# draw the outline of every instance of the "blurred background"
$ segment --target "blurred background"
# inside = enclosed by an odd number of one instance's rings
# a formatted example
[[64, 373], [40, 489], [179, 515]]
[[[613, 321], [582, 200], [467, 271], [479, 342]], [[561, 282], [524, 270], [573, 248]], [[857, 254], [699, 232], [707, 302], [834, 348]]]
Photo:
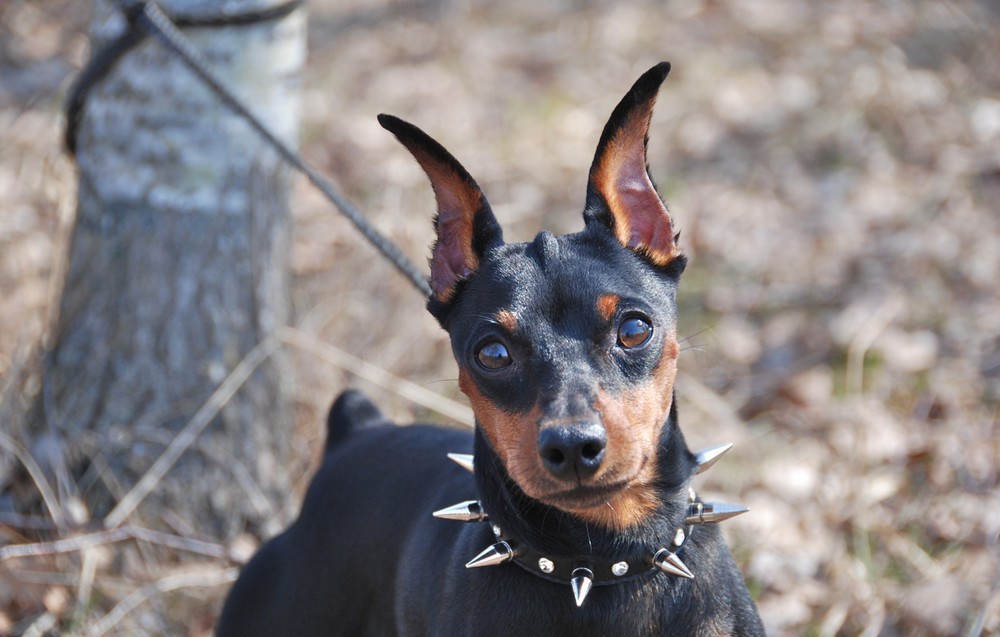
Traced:
[[[414, 2], [311, 0], [302, 110], [302, 152], [416, 262], [424, 265], [432, 237], [433, 196], [418, 165], [374, 119], [386, 111], [416, 123], [444, 144], [481, 183], [510, 241], [530, 240], [543, 227], [561, 233], [580, 229], [587, 171], [603, 122], [636, 77], [659, 60], [671, 60], [674, 69], [661, 92], [649, 139], [650, 170], [672, 212], [690, 263], [681, 283], [679, 403], [682, 427], [693, 449], [733, 440], [736, 449], [695, 485], [703, 497], [748, 505], [752, 511], [724, 527], [771, 635], [1000, 635], [1000, 489], [998, 483], [1000, 362], [1000, 4], [991, 0], [920, 1], [666, 0], [644, 2], [421, 0]], [[9, 397], [21, 371], [48, 341], [76, 205], [75, 166], [62, 147], [65, 91], [89, 57], [89, 4], [67, 0], [9, 0], [0, 5], [0, 379]], [[462, 401], [446, 337], [423, 308], [423, 300], [302, 178], [296, 178], [293, 200], [292, 321], [300, 330], [435, 393]], [[135, 545], [117, 545], [93, 566], [100, 595], [83, 613], [75, 606], [82, 566], [74, 553], [0, 559], [0, 636], [24, 631], [45, 612], [67, 631], [85, 632], [100, 617], [109, 634], [207, 635], [235, 569], [263, 538], [247, 532], [215, 560], [134, 559]], [[343, 387], [358, 386], [401, 421], [442, 418], [314, 353], [295, 349], [288, 370], [295, 417], [295, 490], [281, 506], [293, 513], [322, 445], [324, 410]], [[208, 585], [147, 586], [190, 571], [220, 574]], [[0, 547], [29, 542], [30, 532], [0, 520]]]

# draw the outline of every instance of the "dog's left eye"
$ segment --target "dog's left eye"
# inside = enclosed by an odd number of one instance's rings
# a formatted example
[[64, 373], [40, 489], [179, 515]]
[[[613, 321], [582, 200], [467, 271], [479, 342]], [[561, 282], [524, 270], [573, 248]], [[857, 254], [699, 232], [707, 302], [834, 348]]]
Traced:
[[506, 347], [498, 341], [490, 341], [479, 348], [476, 354], [476, 361], [484, 368], [491, 371], [498, 370], [508, 366], [512, 363], [512, 359]]
[[635, 348], [641, 346], [649, 340], [653, 331], [653, 327], [648, 321], [643, 318], [634, 316], [625, 319], [620, 325], [618, 331], [618, 345], [624, 348]]

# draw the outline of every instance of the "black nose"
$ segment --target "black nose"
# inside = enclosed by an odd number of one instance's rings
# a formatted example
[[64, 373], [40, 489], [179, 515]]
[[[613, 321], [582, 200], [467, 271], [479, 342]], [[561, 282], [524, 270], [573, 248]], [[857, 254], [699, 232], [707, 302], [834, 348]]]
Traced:
[[541, 430], [538, 437], [538, 450], [544, 465], [553, 476], [565, 480], [578, 478], [583, 479], [595, 474], [603, 461], [607, 440], [604, 427], [596, 423], [546, 427]]

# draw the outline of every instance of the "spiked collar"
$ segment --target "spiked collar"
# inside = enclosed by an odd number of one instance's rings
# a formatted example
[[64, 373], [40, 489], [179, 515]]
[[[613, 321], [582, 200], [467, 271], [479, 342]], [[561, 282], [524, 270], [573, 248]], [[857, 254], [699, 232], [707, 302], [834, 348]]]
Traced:
[[[467, 568], [493, 566], [513, 562], [528, 572], [548, 581], [570, 585], [578, 608], [582, 605], [593, 586], [616, 584], [657, 573], [691, 579], [695, 576], [679, 557], [696, 525], [708, 523], [717, 523], [748, 511], [745, 507], [715, 502], [707, 503], [700, 500], [693, 489], [689, 488], [688, 509], [683, 525], [676, 528], [673, 536], [658, 549], [636, 558], [616, 559], [601, 559], [591, 556], [557, 556], [539, 551], [515, 538], [509, 538], [497, 524], [490, 524], [496, 541], [465, 564]], [[470, 500], [434, 512], [434, 517], [465, 522], [489, 522], [488, 516], [480, 501]], [[696, 462], [695, 475], [702, 473], [733, 447], [732, 443], [699, 451], [694, 454]], [[469, 471], [474, 471], [473, 455], [451, 453], [448, 457]]]

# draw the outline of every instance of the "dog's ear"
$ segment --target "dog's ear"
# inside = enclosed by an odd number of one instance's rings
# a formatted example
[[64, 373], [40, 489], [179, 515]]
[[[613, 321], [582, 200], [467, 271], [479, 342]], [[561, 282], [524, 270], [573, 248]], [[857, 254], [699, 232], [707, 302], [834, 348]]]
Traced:
[[457, 284], [470, 276], [477, 270], [486, 251], [503, 243], [502, 231], [484, 194], [476, 182], [460, 163], [440, 144], [414, 125], [390, 115], [380, 114], [377, 119], [384, 128], [394, 134], [416, 159], [429, 178], [437, 201], [438, 213], [434, 221], [437, 237], [430, 260], [431, 272], [431, 287], [434, 300], [440, 303], [448, 303], [453, 297]]
[[622, 245], [645, 256], [654, 264], [662, 267], [672, 262], [679, 254], [669, 212], [656, 191], [648, 172], [646, 161], [646, 147], [649, 125], [658, 89], [669, 73], [670, 63], [662, 62], [642, 75], [616, 107], [604, 129], [590, 171], [586, 208], [584, 214], [587, 226], [598, 223], [610, 230]]

